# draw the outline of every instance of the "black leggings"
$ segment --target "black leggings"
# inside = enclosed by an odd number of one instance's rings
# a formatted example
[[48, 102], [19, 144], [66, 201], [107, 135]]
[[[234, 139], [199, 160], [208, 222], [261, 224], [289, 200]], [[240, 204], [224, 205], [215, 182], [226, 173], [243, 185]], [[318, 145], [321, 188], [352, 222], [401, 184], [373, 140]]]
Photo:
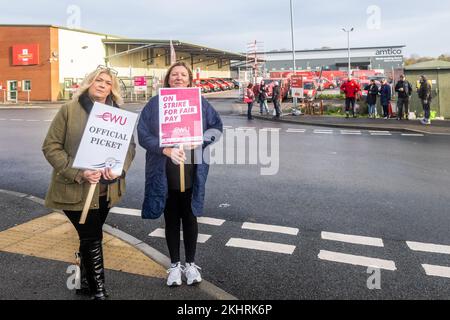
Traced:
[[79, 224], [79, 222], [82, 212], [80, 211], [70, 211], [64, 210], [64, 212], [74, 226], [78, 233], [80, 241], [86, 240], [90, 240], [94, 241], [103, 239], [103, 234], [102, 227], [105, 222], [110, 209], [108, 207], [107, 197], [105, 196], [99, 198], [99, 207], [101, 208], [95, 210], [91, 209], [88, 214], [85, 225]]
[[166, 206], [164, 211], [165, 223], [165, 234], [172, 264], [180, 262], [180, 233], [181, 221], [183, 225], [183, 234], [186, 257], [186, 263], [195, 263], [195, 257], [198, 234], [198, 227], [197, 218], [193, 215], [191, 207], [192, 195], [192, 189], [188, 189], [184, 194], [179, 191], [169, 191], [169, 196], [166, 202]]

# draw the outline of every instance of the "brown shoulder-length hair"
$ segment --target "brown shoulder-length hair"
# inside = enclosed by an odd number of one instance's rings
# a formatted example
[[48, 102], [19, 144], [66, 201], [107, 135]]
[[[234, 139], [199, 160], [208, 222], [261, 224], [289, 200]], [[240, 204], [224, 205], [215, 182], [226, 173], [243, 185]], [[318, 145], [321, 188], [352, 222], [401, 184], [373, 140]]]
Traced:
[[187, 87], [192, 87], [193, 85], [193, 75], [192, 71], [185, 62], [179, 61], [181, 62], [177, 62], [172, 65], [171, 65], [166, 74], [164, 81], [164, 86], [165, 88], [169, 88], [170, 87], [169, 82], [170, 75], [172, 71], [175, 67], [181, 66], [185, 68], [188, 72], [189, 78], [189, 86]]

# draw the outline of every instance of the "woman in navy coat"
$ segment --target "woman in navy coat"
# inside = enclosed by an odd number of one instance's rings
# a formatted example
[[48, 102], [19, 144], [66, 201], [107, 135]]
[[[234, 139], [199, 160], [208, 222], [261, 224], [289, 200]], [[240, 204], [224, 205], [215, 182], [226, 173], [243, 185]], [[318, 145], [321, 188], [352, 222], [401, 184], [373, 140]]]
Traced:
[[[203, 126], [205, 141], [202, 147], [187, 146], [183, 149], [175, 148], [161, 148], [159, 138], [159, 96], [154, 96], [146, 105], [141, 114], [138, 126], [139, 143], [146, 151], [145, 197], [142, 209], [142, 219], [158, 219], [164, 212], [166, 238], [171, 260], [171, 267], [168, 271], [169, 275], [167, 281], [167, 286], [180, 286], [182, 282], [182, 274], [186, 275], [187, 284], [190, 285], [201, 282], [200, 268], [195, 264], [195, 257], [198, 232], [197, 218], [203, 214], [205, 187], [209, 169], [209, 165], [204, 162], [202, 151], [210, 144], [218, 140], [223, 130], [223, 125], [219, 115], [209, 102], [202, 96], [202, 106]], [[165, 88], [175, 88], [192, 87], [193, 79], [192, 71], [184, 62], [177, 62], [169, 68], [164, 83]], [[185, 178], [186, 192], [180, 192], [180, 184], [179, 163], [187, 159], [185, 150], [195, 153], [196, 164], [185, 162]], [[180, 228], [182, 222], [186, 259], [186, 265], [182, 266], [180, 260]]]

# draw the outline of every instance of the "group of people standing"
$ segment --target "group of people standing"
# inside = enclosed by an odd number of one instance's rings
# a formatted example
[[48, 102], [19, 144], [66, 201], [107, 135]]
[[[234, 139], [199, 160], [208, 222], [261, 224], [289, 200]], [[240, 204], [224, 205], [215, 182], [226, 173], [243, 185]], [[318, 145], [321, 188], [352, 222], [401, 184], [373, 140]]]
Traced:
[[[265, 114], [270, 115], [268, 104], [269, 92], [269, 86], [265, 84], [265, 82], [261, 80], [261, 84], [255, 86], [251, 83], [248, 84], [244, 98], [244, 102], [248, 104], [247, 115], [248, 120], [253, 120], [252, 111], [253, 106], [255, 101], [259, 103], [260, 107], [260, 116]], [[273, 100], [275, 114], [274, 115], [274, 119], [279, 119], [281, 116], [281, 99], [280, 86], [278, 81], [274, 81], [272, 89], [272, 102]]]
[[[110, 210], [124, 195], [126, 174], [135, 156], [136, 145], [132, 139], [129, 147], [122, 174], [116, 177], [110, 169], [94, 170], [80, 170], [72, 167], [74, 159], [93, 105], [97, 102], [117, 108], [123, 103], [116, 71], [104, 66], [100, 66], [86, 77], [71, 102], [62, 106], [51, 124], [42, 147], [43, 154], [53, 168], [53, 172], [45, 203], [49, 208], [62, 210], [74, 226], [80, 240], [78, 256], [81, 273], [81, 285], [77, 292], [97, 300], [105, 300], [108, 296], [105, 286], [105, 277], [102, 246], [103, 234], [102, 228]], [[145, 193], [142, 214], [142, 219], [157, 219], [164, 215], [166, 227], [166, 239], [171, 261], [167, 281], [167, 286], [181, 286], [183, 276], [189, 286], [201, 282], [200, 268], [195, 262], [198, 229], [197, 218], [203, 215], [205, 188], [209, 167], [202, 157], [195, 157], [202, 160], [194, 165], [192, 154], [205, 148], [216, 140], [205, 138], [203, 145], [190, 145], [161, 148], [159, 138], [159, 96], [154, 96], [142, 111], [138, 125], [139, 144], [146, 150]], [[184, 88], [193, 87], [193, 75], [191, 70], [184, 62], [177, 62], [169, 68], [164, 83], [166, 88]], [[203, 132], [213, 129], [223, 132], [223, 125], [219, 115], [210, 103], [202, 97]], [[97, 185], [85, 224], [79, 222], [91, 184]], [[180, 232], [182, 223], [183, 229], [186, 263], [182, 266], [180, 256]], [[180, 165], [183, 161], [185, 168], [185, 191], [180, 191]]]
[[[390, 116], [391, 110], [390, 110], [393, 93], [392, 87], [385, 78], [381, 80], [381, 87], [379, 87], [373, 78], [366, 88], [367, 92], [367, 96], [366, 100], [368, 107], [369, 118], [377, 118], [377, 110], [376, 108], [378, 97], [380, 98], [380, 103], [383, 109], [383, 118], [387, 120]], [[405, 75], [401, 75], [399, 80], [394, 87], [395, 92], [398, 96], [397, 105], [397, 120], [409, 119], [409, 106], [411, 97], [413, 93], [413, 89], [411, 83], [407, 80]], [[345, 95], [346, 99], [345, 106], [346, 118], [349, 118], [350, 110], [354, 118], [356, 118], [355, 107], [356, 100], [361, 91], [360, 85], [354, 79], [350, 78], [341, 85], [341, 90]], [[418, 95], [423, 107], [424, 113], [422, 124], [427, 125], [431, 124], [430, 115], [430, 109], [432, 97], [432, 88], [425, 76], [421, 76], [419, 81], [420, 85], [417, 89]]]

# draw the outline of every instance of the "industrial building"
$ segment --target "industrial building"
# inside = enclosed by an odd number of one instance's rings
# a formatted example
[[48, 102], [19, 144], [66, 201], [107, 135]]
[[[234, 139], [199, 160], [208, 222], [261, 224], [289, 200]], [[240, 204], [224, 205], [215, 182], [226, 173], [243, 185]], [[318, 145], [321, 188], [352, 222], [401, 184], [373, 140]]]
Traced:
[[[398, 46], [380, 47], [362, 47], [350, 49], [351, 65], [352, 69], [366, 70], [371, 69], [390, 71], [394, 69], [402, 69], [404, 66], [404, 45], [396, 45]], [[296, 66], [297, 70], [317, 70], [321, 69], [328, 70], [348, 70], [348, 48], [337, 49], [328, 48], [296, 51]], [[264, 53], [266, 72], [281, 71], [289, 71], [293, 69], [293, 56], [292, 51], [270, 51]]]
[[0, 88], [2, 101], [55, 101], [69, 99], [87, 73], [102, 65], [106, 65], [117, 70], [121, 82], [122, 94], [126, 97], [132, 97], [138, 78], [140, 93], [142, 93], [142, 83], [146, 86], [145, 94], [152, 95], [153, 91], [160, 84], [170, 64], [170, 48], [172, 43], [176, 53], [177, 61], [184, 61], [193, 69], [195, 77], [204, 78], [212, 77], [231, 78], [230, 67], [231, 61], [245, 61], [245, 55], [188, 43], [177, 40], [162, 40], [132, 39], [111, 35], [50, 25], [0, 25]]

